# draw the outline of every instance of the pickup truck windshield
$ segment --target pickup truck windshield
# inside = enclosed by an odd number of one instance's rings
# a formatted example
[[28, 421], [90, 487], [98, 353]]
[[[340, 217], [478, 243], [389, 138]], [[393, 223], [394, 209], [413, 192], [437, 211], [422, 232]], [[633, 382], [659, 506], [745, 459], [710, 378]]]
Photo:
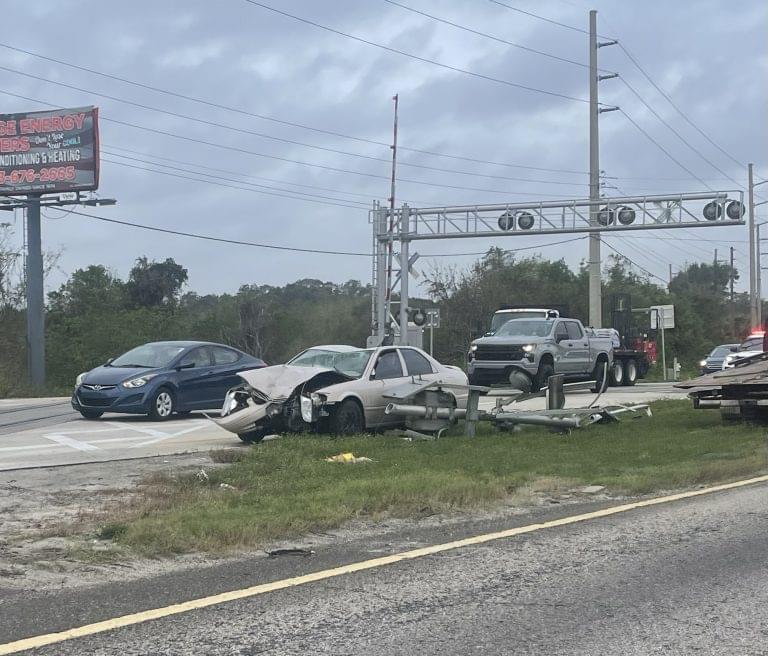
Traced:
[[546, 311], [542, 310], [534, 310], [526, 311], [507, 312], [498, 312], [493, 315], [491, 322], [490, 331], [495, 332], [506, 323], [511, 320], [519, 319], [546, 318]]
[[549, 336], [555, 321], [547, 320], [513, 319], [501, 326], [494, 336], [509, 336], [544, 337]]

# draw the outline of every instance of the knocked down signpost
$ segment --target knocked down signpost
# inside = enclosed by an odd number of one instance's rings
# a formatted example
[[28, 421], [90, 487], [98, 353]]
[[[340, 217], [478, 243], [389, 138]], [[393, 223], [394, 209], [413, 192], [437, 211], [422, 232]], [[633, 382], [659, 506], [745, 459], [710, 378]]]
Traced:
[[[517, 389], [493, 388], [471, 385], [444, 384], [438, 381], [421, 381], [413, 380], [388, 392], [384, 397], [391, 400], [384, 411], [389, 415], [399, 415], [404, 417], [406, 428], [415, 433], [430, 433], [436, 438], [460, 419], [464, 419], [466, 436], [471, 438], [476, 436], [477, 421], [489, 421], [501, 429], [514, 429], [522, 425], [544, 426], [558, 430], [568, 431], [602, 422], [617, 422], [620, 414], [626, 413], [652, 415], [648, 404], [596, 406], [596, 403], [605, 388], [599, 390], [591, 403], [584, 407], [564, 409], [566, 391], [593, 389], [596, 383], [591, 381], [563, 384], [563, 376], [551, 376], [547, 387], [535, 392], [523, 392]], [[514, 404], [533, 398], [546, 398], [546, 408], [539, 410], [514, 409]], [[478, 409], [481, 396], [496, 398], [495, 408], [487, 411]], [[468, 395], [466, 409], [456, 407], [455, 398], [464, 394]]]

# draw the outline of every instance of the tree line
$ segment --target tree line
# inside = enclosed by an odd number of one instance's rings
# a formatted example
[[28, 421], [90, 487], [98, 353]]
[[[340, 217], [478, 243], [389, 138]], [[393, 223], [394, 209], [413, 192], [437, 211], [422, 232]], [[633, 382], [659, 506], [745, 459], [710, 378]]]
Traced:
[[[188, 270], [171, 258], [157, 262], [139, 256], [125, 281], [103, 265], [96, 264], [74, 271], [63, 285], [48, 294], [46, 309], [46, 364], [51, 391], [62, 392], [70, 388], [77, 375], [143, 342], [166, 339], [194, 339], [226, 343], [274, 363], [284, 362], [307, 346], [332, 343], [364, 346], [371, 329], [371, 287], [353, 279], [342, 284], [307, 278], [281, 286], [247, 284], [232, 293], [201, 295], [187, 289]], [[494, 247], [466, 271], [452, 266], [436, 268], [426, 277], [426, 299], [412, 300], [411, 305], [441, 308], [442, 326], [435, 333], [435, 357], [449, 363], [463, 364], [469, 341], [485, 331], [491, 314], [503, 304], [568, 305], [572, 316], [587, 319], [588, 273], [584, 265], [573, 271], [561, 260], [521, 257]], [[694, 264], [679, 272], [665, 288], [636, 273], [624, 258], [610, 257], [603, 272], [604, 325], [610, 325], [610, 300], [613, 293], [629, 293], [634, 307], [674, 303], [677, 326], [666, 334], [668, 354], [695, 363], [718, 343], [740, 340], [750, 329], [747, 295], [736, 294], [732, 303], [726, 291], [738, 272], [725, 266]], [[0, 229], [0, 396], [27, 393], [26, 368], [24, 291], [18, 261]]]

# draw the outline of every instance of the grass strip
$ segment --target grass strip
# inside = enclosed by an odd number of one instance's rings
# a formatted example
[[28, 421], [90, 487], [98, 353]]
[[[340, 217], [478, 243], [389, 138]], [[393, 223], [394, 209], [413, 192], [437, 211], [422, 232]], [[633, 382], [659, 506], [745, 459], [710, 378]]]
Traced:
[[[219, 553], [254, 546], [316, 530], [330, 529], [354, 518], [413, 517], [492, 506], [501, 502], [530, 502], [530, 492], [555, 493], [583, 485], [602, 485], [615, 494], [641, 494], [725, 481], [768, 471], [765, 427], [742, 424], [722, 424], [718, 412], [693, 410], [685, 400], [653, 403], [654, 418], [623, 416], [620, 424], [600, 425], [565, 435], [531, 428], [515, 433], [502, 433], [482, 424], [475, 440], [466, 439], [460, 432], [436, 441], [408, 441], [386, 436], [349, 437], [291, 436], [247, 449], [228, 466], [210, 470], [202, 482], [193, 474], [147, 480], [141, 496], [100, 528], [100, 535], [141, 554], [165, 554], [197, 551]], [[357, 464], [328, 463], [323, 459], [343, 451], [371, 458], [373, 462]]]

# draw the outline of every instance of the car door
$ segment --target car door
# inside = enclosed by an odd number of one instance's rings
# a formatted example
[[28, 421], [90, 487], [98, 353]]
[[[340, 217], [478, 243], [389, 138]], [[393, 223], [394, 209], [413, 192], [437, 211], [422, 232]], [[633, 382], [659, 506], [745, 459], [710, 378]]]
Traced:
[[366, 425], [370, 428], [385, 425], [398, 423], [398, 418], [386, 415], [384, 411], [390, 401], [382, 396], [388, 391], [404, 383], [407, 379], [403, 362], [398, 349], [393, 348], [380, 351], [374, 363], [363, 393], [366, 419]]
[[213, 373], [210, 378], [211, 387], [209, 400], [212, 404], [209, 408], [220, 408], [228, 390], [242, 383], [242, 379], [237, 374], [241, 369], [242, 354], [236, 350], [220, 346], [211, 346], [210, 350], [213, 358]]
[[571, 363], [574, 368], [572, 372], [582, 374], [591, 371], [590, 352], [590, 346], [588, 338], [584, 333], [578, 322], [574, 321], [565, 321], [566, 327], [569, 338], [569, 347], [571, 358]]
[[205, 345], [193, 349], [183, 356], [176, 366], [180, 368], [175, 377], [177, 384], [177, 403], [181, 409], [203, 409], [208, 408], [212, 398], [211, 385], [214, 370], [209, 348]]
[[435, 372], [433, 366], [424, 356], [414, 349], [408, 348], [402, 348], [397, 350], [399, 350], [405, 364], [406, 370], [406, 376], [429, 381], [439, 379], [439, 374]]
[[571, 375], [575, 373], [576, 369], [574, 365], [572, 352], [574, 345], [568, 333], [567, 325], [565, 321], [558, 321], [554, 329], [555, 349], [555, 372], [559, 374]]

